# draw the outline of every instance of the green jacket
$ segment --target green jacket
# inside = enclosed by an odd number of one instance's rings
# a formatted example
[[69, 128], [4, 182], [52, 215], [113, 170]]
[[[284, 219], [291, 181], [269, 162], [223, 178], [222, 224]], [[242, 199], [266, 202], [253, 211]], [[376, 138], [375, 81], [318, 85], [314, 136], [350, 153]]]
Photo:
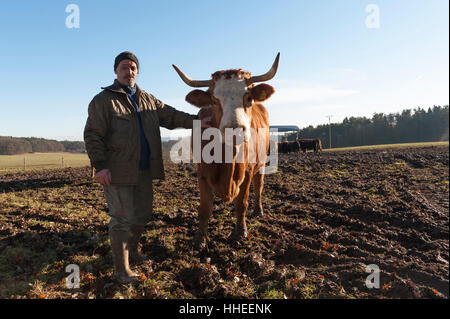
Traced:
[[[84, 138], [86, 149], [92, 165], [97, 171], [107, 168], [111, 171], [112, 184], [119, 185], [136, 185], [138, 181], [140, 148], [140, 140], [139, 125], [136, 111], [124, 90], [120, 86], [116, 79], [113, 85], [103, 88], [102, 92], [95, 96], [89, 105], [88, 116], [84, 131]], [[160, 132], [160, 126], [170, 129], [179, 128], [192, 129], [193, 120], [199, 118], [195, 115], [191, 115], [177, 110], [170, 106], [165, 104], [150, 94], [142, 90], [137, 86], [136, 94], [139, 105], [143, 128], [150, 147], [150, 171], [153, 179], [164, 179], [164, 172]]]

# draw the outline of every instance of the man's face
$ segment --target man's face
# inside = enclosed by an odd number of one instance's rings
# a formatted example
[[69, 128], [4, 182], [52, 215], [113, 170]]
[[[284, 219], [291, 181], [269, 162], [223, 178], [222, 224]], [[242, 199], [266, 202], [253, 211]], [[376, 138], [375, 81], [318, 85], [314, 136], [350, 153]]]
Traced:
[[136, 63], [130, 60], [125, 59], [127, 60], [122, 60], [117, 67], [115, 71], [115, 73], [120, 84], [131, 87], [134, 87], [138, 73], [138, 69]]

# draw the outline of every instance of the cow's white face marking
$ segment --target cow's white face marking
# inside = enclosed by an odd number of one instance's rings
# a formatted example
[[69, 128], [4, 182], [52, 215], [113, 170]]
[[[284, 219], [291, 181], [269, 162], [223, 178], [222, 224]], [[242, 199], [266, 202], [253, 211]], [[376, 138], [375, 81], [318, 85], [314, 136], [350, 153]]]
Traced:
[[225, 132], [225, 128], [242, 128], [244, 131], [244, 140], [249, 142], [250, 136], [250, 118], [246, 113], [243, 104], [243, 99], [244, 95], [247, 91], [247, 85], [245, 79], [233, 75], [231, 79], [220, 79], [215, 82], [213, 95], [220, 101], [223, 113], [219, 128], [223, 135]]

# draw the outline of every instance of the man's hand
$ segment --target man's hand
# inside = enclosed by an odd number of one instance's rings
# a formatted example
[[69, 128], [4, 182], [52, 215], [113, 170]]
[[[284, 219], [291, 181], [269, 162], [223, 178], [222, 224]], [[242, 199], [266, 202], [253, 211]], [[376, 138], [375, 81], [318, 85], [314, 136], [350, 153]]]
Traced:
[[96, 181], [101, 184], [108, 187], [109, 185], [110, 187], [111, 179], [111, 173], [109, 169], [104, 169], [96, 173], [95, 176]]
[[212, 117], [210, 116], [208, 117], [202, 118], [201, 121], [201, 128], [207, 128], [211, 127], [211, 121]]
[[207, 107], [204, 107], [200, 109], [197, 115], [201, 121], [201, 128], [207, 128], [211, 127], [212, 123], [211, 124], [212, 114], [212, 109], [211, 107], [205, 108]]

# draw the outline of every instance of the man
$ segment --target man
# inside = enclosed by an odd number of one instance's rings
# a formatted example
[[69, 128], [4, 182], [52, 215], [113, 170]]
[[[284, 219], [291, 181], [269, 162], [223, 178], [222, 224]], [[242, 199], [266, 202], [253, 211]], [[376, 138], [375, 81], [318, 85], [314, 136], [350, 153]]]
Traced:
[[[129, 269], [129, 264], [144, 262], [147, 258], [138, 252], [138, 243], [145, 226], [152, 214], [153, 194], [152, 179], [164, 179], [160, 132], [159, 125], [171, 129], [180, 127], [190, 129], [193, 125], [193, 120], [199, 119], [200, 113], [196, 116], [179, 111], [157, 99], [137, 86], [136, 81], [139, 70], [139, 61], [133, 53], [127, 51], [121, 53], [115, 58], [114, 69], [117, 78], [112, 85], [103, 88], [102, 92], [95, 96], [89, 105], [88, 116], [84, 132], [84, 137], [87, 153], [96, 172], [95, 178], [103, 187], [109, 210], [108, 214], [111, 218], [108, 226], [114, 266], [114, 278], [121, 283], [128, 283], [138, 279], [137, 275]], [[211, 117], [201, 119], [201, 127], [209, 127]]]

